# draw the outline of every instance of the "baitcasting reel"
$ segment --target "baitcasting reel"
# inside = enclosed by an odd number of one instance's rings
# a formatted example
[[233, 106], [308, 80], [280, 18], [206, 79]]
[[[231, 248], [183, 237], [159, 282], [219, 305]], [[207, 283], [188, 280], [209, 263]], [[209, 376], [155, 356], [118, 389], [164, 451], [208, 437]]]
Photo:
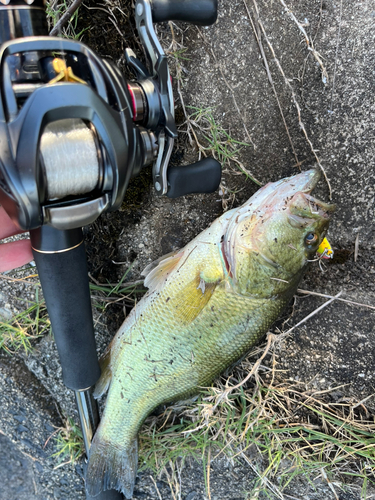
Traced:
[[152, 23], [173, 19], [184, 20], [198, 24], [212, 24], [216, 18], [216, 0], [169, 1], [161, 0], [138, 0], [135, 7], [137, 28], [147, 55], [148, 69], [136, 57], [132, 49], [126, 49], [126, 60], [137, 76], [137, 82], [127, 82], [113, 62], [102, 59], [80, 42], [47, 36], [46, 18], [42, 0], [12, 0], [8, 3], [4, 0], [0, 5], [0, 34], [1, 38], [0, 65], [2, 92], [0, 111], [1, 164], [0, 169], [0, 202], [20, 228], [29, 230], [47, 224], [58, 229], [71, 229], [91, 223], [105, 210], [116, 210], [121, 204], [130, 178], [138, 173], [143, 166], [153, 163], [153, 182], [157, 193], [173, 197], [194, 192], [213, 192], [220, 182], [220, 166], [214, 159], [207, 159], [184, 168], [171, 168], [168, 172], [168, 164], [177, 133], [174, 117], [174, 100], [166, 56], [157, 39]]
[[[102, 59], [81, 42], [48, 36], [44, 0], [0, 0], [0, 203], [20, 229], [29, 231], [35, 259], [62, 367], [64, 384], [75, 393], [87, 454], [99, 421], [98, 408], [90, 390], [100, 376], [93, 325], [85, 250], [83, 245], [82, 226], [92, 223], [103, 211], [119, 209], [130, 178], [138, 173], [143, 166], [153, 163], [153, 184], [158, 194], [173, 197], [196, 192], [214, 192], [219, 185], [221, 173], [220, 165], [215, 159], [208, 158], [190, 166], [168, 168], [176, 132], [172, 86], [166, 57], [155, 34], [153, 22], [179, 20], [202, 25], [214, 24], [217, 16], [217, 0], [136, 0], [136, 24], [147, 58], [147, 68], [139, 61], [132, 50], [126, 49], [126, 61], [136, 75], [136, 82], [127, 82], [113, 63]], [[120, 493], [112, 490], [100, 494], [96, 499], [121, 499]]]

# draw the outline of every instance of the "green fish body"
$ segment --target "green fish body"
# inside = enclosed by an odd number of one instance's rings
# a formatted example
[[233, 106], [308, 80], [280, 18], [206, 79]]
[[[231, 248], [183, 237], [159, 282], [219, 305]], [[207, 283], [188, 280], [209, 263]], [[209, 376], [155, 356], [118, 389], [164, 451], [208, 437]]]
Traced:
[[109, 388], [104, 414], [91, 446], [86, 482], [87, 492], [93, 496], [106, 489], [119, 489], [129, 500], [132, 496], [137, 468], [137, 434], [145, 418], [160, 404], [184, 399], [198, 392], [200, 387], [207, 386], [222, 372], [243, 356], [263, 337], [295, 292], [308, 260], [316, 251], [325, 236], [333, 207], [315, 199], [309, 194], [319, 178], [317, 171], [311, 170], [296, 176], [266, 185], [241, 207], [227, 212], [181, 250], [158, 260], [144, 271], [148, 292], [132, 311], [112, 341], [102, 360], [102, 374], [95, 391], [97, 398]]

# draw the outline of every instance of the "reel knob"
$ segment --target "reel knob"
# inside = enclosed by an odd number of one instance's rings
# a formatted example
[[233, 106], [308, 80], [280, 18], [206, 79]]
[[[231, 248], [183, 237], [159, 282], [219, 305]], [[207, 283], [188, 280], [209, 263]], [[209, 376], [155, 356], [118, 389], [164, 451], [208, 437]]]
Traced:
[[171, 20], [176, 21], [182, 21], [197, 25], [206, 26], [214, 24], [217, 18], [217, 0], [180, 0], [177, 2], [173, 0], [152, 0], [152, 16], [155, 23], [167, 21]]
[[176, 198], [180, 196], [196, 193], [211, 193], [217, 190], [219, 186], [221, 178], [221, 166], [219, 162], [213, 158], [206, 158], [202, 160], [186, 166], [169, 167], [168, 172], [168, 189], [167, 196], [170, 198]]

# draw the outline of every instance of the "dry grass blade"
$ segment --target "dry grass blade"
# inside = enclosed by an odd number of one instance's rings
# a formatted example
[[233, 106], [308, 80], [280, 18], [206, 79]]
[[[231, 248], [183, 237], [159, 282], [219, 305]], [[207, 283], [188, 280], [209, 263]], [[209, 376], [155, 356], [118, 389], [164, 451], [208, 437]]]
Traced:
[[283, 335], [286, 335], [290, 333], [296, 328], [314, 316], [318, 313], [323, 309], [329, 305], [335, 300], [336, 300], [341, 296], [342, 292], [341, 290], [338, 294], [332, 297], [327, 301], [312, 312], [295, 325], [288, 330], [287, 332], [283, 333]]
[[210, 446], [208, 450], [207, 465], [207, 470], [206, 474], [207, 482], [207, 492], [209, 500], [211, 500], [210, 478], [211, 462], [211, 448]]
[[230, 378], [227, 381], [226, 385], [226, 389], [219, 395], [215, 404], [212, 409], [212, 412], [214, 412], [220, 402], [224, 400], [228, 400], [229, 394], [234, 390], [239, 388], [245, 384], [258, 370], [261, 363], [265, 356], [267, 355], [272, 343], [275, 339], [275, 336], [271, 333], [267, 333], [267, 344], [260, 358], [256, 362], [250, 371], [244, 379], [235, 386], [228, 386]]
[[339, 24], [338, 31], [336, 39], [335, 63], [334, 66], [333, 79], [331, 91], [331, 101], [330, 110], [331, 112], [329, 118], [329, 129], [331, 126], [331, 121], [333, 110], [333, 102], [335, 90], [336, 79], [339, 48], [341, 37], [342, 16], [343, 10], [343, 2], [342, 0], [340, 1]]
[[[177, 91], [185, 119], [185, 122], [181, 125], [187, 129], [181, 131], [188, 135], [190, 144], [197, 147], [199, 158], [211, 155], [221, 163], [223, 168], [228, 165], [235, 164], [237, 168], [251, 180], [260, 186], [262, 185], [243, 164], [237, 157], [240, 150], [251, 145], [255, 148], [237, 103], [234, 91], [225, 77], [221, 67], [211, 46], [204, 35], [203, 31], [199, 30], [200, 35], [210, 51], [221, 73], [224, 82], [231, 92], [232, 98], [236, 109], [242, 122], [248, 142], [239, 141], [234, 139], [222, 126], [215, 121], [212, 108], [199, 108], [185, 105], [182, 89], [184, 68], [181, 61], [181, 52], [185, 51], [183, 43], [183, 32], [180, 36], [181, 40], [177, 43], [174, 23], [169, 22], [172, 37], [172, 41], [169, 48], [165, 52], [172, 56], [171, 61], [174, 67], [176, 75], [173, 81], [177, 82]], [[227, 208], [226, 204], [227, 200], [223, 196], [223, 209]], [[187, 108], [191, 109], [193, 113], [189, 114]], [[222, 187], [222, 192], [227, 191]]]
[[[181, 88], [182, 74], [183, 70], [182, 65], [177, 57], [175, 57], [175, 65], [177, 86], [177, 90], [184, 115], [187, 128], [187, 132], [191, 146], [195, 142], [199, 152], [199, 159], [201, 159], [201, 155], [207, 157], [206, 153], [199, 141], [194, 127], [186, 110], [186, 106], [184, 100]], [[178, 44], [175, 37], [174, 27], [173, 29], [174, 24], [170, 20], [169, 25], [171, 31], [172, 39], [171, 50], [167, 50], [172, 56], [177, 53], [178, 50], [184, 50], [183, 42]], [[194, 141], [192, 138], [193, 135]]]
[[256, 146], [252, 139], [247, 127], [244, 117], [244, 111], [241, 112], [235, 94], [234, 90], [232, 86], [228, 81], [224, 74], [223, 70], [222, 65], [218, 60], [212, 46], [208, 41], [204, 33], [201, 29], [197, 28], [200, 35], [207, 47], [210, 51], [215, 62], [215, 64], [218, 68], [220, 72], [222, 78], [229, 91], [230, 91], [234, 106], [238, 114], [239, 119], [242, 123], [247, 140], [253, 145], [254, 149], [256, 149]]
[[[259, 29], [255, 24], [251, 15], [249, 9], [247, 5], [246, 0], [243, 0], [254, 34], [255, 35], [264, 64], [269, 82], [272, 88], [273, 93], [274, 93], [279, 110], [282, 119], [288, 138], [290, 144], [295, 158], [296, 164], [298, 167], [300, 164], [297, 154], [295, 150], [294, 146], [285, 118], [278, 95], [275, 87], [271, 73], [269, 67], [267, 58], [265, 54], [260, 34]], [[256, 9], [258, 16], [258, 9], [256, 4], [253, 0], [254, 5]]]
[[356, 237], [355, 244], [354, 257], [354, 261], [357, 262], [359, 251], [359, 232]]
[[320, 67], [322, 72], [322, 80], [324, 84], [328, 83], [328, 74], [326, 69], [323, 64], [322, 60], [322, 56], [317, 52], [314, 46], [313, 40], [310, 39], [301, 23], [298, 20], [290, 8], [285, 4], [284, 0], [279, 0], [280, 2], [286, 10], [291, 19], [293, 20], [303, 35], [305, 39], [308, 49], [313, 55]]
[[36, 286], [40, 287], [41, 286], [40, 283], [36, 283], [33, 281], [28, 281], [29, 278], [34, 278], [38, 276], [39, 275], [34, 274], [23, 278], [16, 278], [2, 274], [0, 274], [0, 279], [9, 280], [7, 281], [15, 282], [19, 282], [36, 287]]
[[334, 495], [336, 500], [339, 500], [339, 498], [335, 490], [331, 481], [329, 480], [325, 471], [323, 467], [321, 470], [323, 478], [326, 480], [330, 488]]
[[[214, 51], [210, 45], [210, 47], [211, 53], [214, 59], [215, 63], [218, 67], [221, 75], [225, 84], [228, 88], [231, 93], [231, 94], [235, 108], [243, 125], [245, 133], [249, 141], [254, 147], [255, 150], [257, 148], [256, 147], [248, 130], [246, 124], [244, 120], [243, 114], [240, 110], [236, 99], [233, 87], [230, 85], [227, 79], [224, 74], [222, 66], [218, 60], [217, 61], [216, 55]], [[207, 42], [204, 35], [202, 31], [200, 30], [201, 35], [203, 39]]]
[[159, 500], [162, 500], [162, 497], [159, 490], [156, 482], [153, 477], [154, 476], [150, 476], [151, 479], [153, 483], [158, 496]]
[[337, 296], [333, 296], [317, 292], [301, 289], [297, 289], [297, 292], [300, 293], [308, 295], [312, 295], [327, 298], [336, 298], [336, 300], [340, 301], [357, 306], [362, 307], [363, 307], [375, 310], [375, 306], [372, 306], [367, 304], [361, 303], [347, 299], [342, 298]]
[[[291, 93], [292, 100], [297, 111], [299, 125], [312, 152], [318, 165], [322, 172], [329, 188], [329, 196], [332, 200], [332, 191], [330, 182], [324, 168], [321, 163], [319, 158], [307, 133], [307, 131], [301, 117], [301, 109], [296, 97], [296, 95], [290, 81], [286, 76], [278, 59], [268, 36], [259, 16], [259, 9], [256, 0], [252, 0], [256, 13], [256, 20], [260, 28], [270, 50], [272, 54], [274, 62], [275, 62], [284, 80], [285, 84]], [[259, 30], [255, 26], [252, 20], [251, 14], [246, 2], [246, 0], [243, 0], [249, 19], [252, 24], [254, 33], [256, 33], [256, 38], [262, 54], [263, 59], [265, 62], [268, 78], [270, 78], [270, 73], [260, 38]], [[286, 123], [282, 113], [284, 125], [286, 126]], [[279, 108], [282, 114], [280, 103], [278, 103]], [[290, 140], [289, 132], [287, 130], [289, 139]], [[296, 165], [300, 165], [298, 161]], [[273, 83], [270, 82], [272, 87]]]

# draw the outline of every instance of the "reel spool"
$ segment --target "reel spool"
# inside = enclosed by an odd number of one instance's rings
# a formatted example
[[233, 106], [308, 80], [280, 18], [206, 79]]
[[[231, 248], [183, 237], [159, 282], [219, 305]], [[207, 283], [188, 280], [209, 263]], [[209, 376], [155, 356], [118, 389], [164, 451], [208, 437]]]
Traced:
[[[102, 166], [99, 160], [97, 141], [94, 131], [80, 119], [66, 119], [51, 123], [45, 128], [40, 141], [40, 158], [45, 178], [46, 190], [46, 200], [51, 201], [69, 196], [86, 194], [98, 189], [103, 177]], [[76, 164], [79, 157], [79, 165]]]

